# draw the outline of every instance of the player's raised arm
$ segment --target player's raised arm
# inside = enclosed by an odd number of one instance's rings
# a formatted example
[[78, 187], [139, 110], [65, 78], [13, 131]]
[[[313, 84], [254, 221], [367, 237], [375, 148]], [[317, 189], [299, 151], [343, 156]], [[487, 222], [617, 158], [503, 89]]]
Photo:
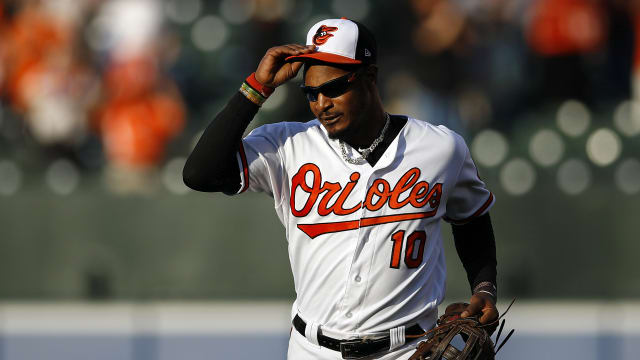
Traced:
[[295, 44], [290, 44], [270, 48], [265, 54], [259, 64], [256, 72], [248, 77], [237, 92], [230, 100], [222, 111], [218, 113], [206, 129], [188, 158], [183, 171], [183, 181], [189, 187], [197, 191], [235, 193], [239, 188], [241, 183], [238, 165], [236, 159], [236, 153], [243, 134], [246, 128], [264, 102], [276, 87], [294, 78], [302, 66], [303, 62], [285, 62], [286, 57], [313, 52], [315, 47]]
[[274, 88], [286, 82], [295, 77], [302, 66], [304, 62], [285, 62], [285, 59], [290, 56], [294, 56], [313, 52], [316, 46], [310, 45], [306, 46], [295, 44], [290, 44], [281, 46], [270, 48], [263, 57], [260, 62], [255, 74], [256, 80], [263, 85]]

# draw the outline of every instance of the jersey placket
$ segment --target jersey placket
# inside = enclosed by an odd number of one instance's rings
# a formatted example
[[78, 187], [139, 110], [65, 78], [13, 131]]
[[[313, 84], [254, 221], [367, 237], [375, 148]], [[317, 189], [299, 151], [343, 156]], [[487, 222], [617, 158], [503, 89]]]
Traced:
[[[359, 227], [356, 234], [358, 240], [355, 249], [348, 274], [345, 280], [345, 294], [341, 304], [341, 314], [345, 321], [354, 332], [359, 325], [360, 318], [359, 314], [366, 292], [368, 279], [366, 278], [369, 272], [367, 261], [370, 257], [368, 253], [372, 247], [367, 245], [372, 228], [368, 228]], [[367, 175], [361, 174], [362, 187], [360, 192], [361, 196], [360, 200], [363, 205], [359, 212], [360, 219], [366, 216], [367, 212], [364, 206], [364, 204], [373, 173], [372, 171], [367, 171]]]
[[[372, 264], [374, 263], [374, 257], [372, 253], [376, 248], [375, 243], [378, 239], [378, 231], [381, 226], [373, 226], [369, 227], [359, 227], [357, 231], [358, 240], [346, 281], [346, 286], [345, 295], [341, 304], [342, 316], [354, 331], [360, 326], [362, 320], [360, 315], [365, 304], [365, 299], [369, 282], [369, 276]], [[393, 154], [386, 153], [379, 161], [366, 175], [361, 174], [361, 181], [363, 181], [364, 189], [361, 193], [362, 208], [359, 210], [360, 219], [367, 217], [383, 215], [386, 208], [384, 205], [380, 210], [374, 211], [370, 211], [364, 206], [368, 190], [376, 179], [384, 176], [384, 169], [391, 161]]]

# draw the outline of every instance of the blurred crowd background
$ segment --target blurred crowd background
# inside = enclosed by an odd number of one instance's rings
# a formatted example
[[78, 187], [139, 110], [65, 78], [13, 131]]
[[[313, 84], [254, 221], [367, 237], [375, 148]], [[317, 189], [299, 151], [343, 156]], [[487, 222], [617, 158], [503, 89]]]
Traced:
[[[492, 215], [498, 241], [500, 294], [525, 298], [615, 299], [640, 297], [637, 214], [640, 189], [640, 51], [640, 3], [630, 0], [219, 0], [0, 0], [0, 299], [292, 299], [294, 295], [283, 230], [266, 195], [248, 194], [237, 198], [191, 192], [182, 184], [181, 173], [185, 158], [206, 125], [251, 72], [269, 47], [285, 43], [302, 43], [310, 26], [320, 19], [345, 16], [365, 23], [376, 35], [379, 47], [379, 84], [386, 110], [450, 127], [465, 137], [484, 179], [498, 197]], [[262, 108], [250, 126], [280, 121], [307, 121], [313, 117], [297, 88], [301, 77], [279, 88]], [[467, 297], [468, 286], [445, 225], [450, 276], [448, 291], [453, 297]]]

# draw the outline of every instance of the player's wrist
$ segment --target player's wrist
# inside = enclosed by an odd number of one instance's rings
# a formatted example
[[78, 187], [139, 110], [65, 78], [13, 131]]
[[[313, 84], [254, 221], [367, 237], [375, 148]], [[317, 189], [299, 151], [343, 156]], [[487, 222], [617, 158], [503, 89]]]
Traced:
[[497, 288], [494, 283], [487, 281], [485, 281], [478, 284], [474, 287], [473, 292], [474, 295], [478, 294], [487, 295], [491, 297], [495, 304], [497, 301]]
[[255, 78], [255, 72], [248, 77], [244, 81], [239, 90], [244, 96], [260, 107], [273, 92], [276, 89], [262, 84]]

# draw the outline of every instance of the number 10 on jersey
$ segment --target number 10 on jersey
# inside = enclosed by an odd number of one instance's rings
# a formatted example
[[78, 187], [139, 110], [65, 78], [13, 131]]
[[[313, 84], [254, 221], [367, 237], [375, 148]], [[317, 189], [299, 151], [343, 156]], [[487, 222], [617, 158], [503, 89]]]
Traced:
[[399, 269], [402, 256], [403, 248], [405, 248], [404, 258], [404, 262], [408, 268], [417, 268], [422, 262], [424, 249], [427, 238], [425, 231], [415, 231], [406, 237], [406, 245], [404, 245], [405, 241], [405, 230], [400, 230], [391, 235], [391, 240], [393, 243], [390, 265], [391, 268]]

